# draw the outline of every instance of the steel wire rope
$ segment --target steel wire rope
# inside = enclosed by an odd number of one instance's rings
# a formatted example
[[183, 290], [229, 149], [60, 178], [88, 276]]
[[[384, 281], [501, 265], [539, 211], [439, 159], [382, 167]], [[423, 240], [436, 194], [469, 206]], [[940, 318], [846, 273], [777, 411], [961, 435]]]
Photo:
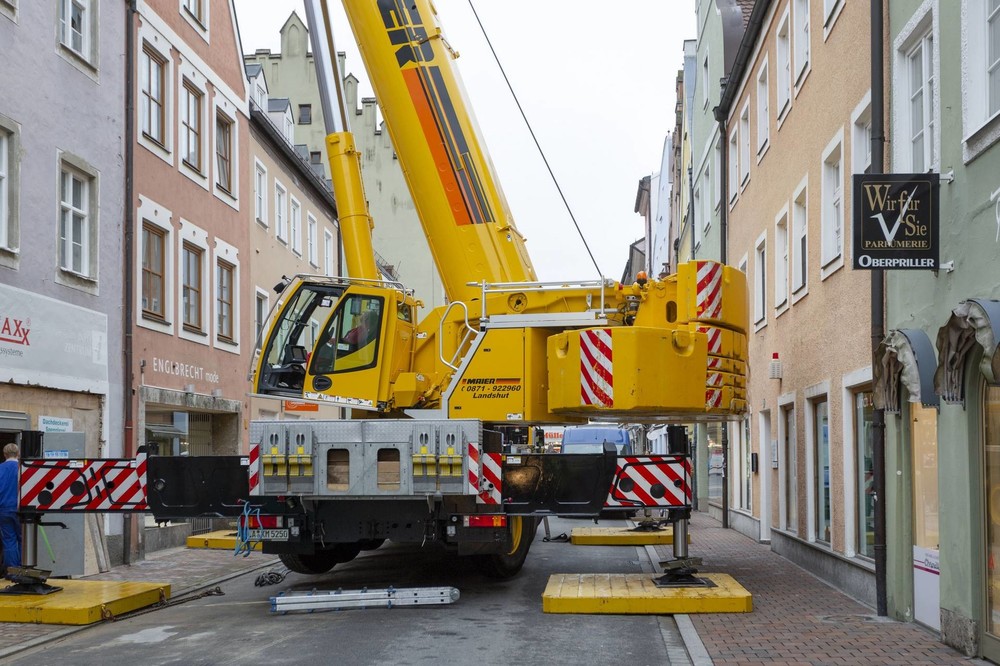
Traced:
[[561, 199], [596, 270], [599, 277], [603, 280], [603, 275], [590, 248], [555, 174], [539, 142], [522, 106], [502, 65], [482, 22], [473, 4], [473, 0], [467, 0], [472, 11], [509, 90], [521, 115]]

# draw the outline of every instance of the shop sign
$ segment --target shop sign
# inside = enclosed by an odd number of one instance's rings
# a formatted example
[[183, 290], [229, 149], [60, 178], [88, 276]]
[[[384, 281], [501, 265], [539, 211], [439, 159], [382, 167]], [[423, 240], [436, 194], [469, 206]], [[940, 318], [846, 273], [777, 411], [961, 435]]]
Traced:
[[318, 404], [309, 402], [289, 400], [284, 401], [284, 411], [289, 412], [318, 412]]
[[61, 433], [73, 431], [73, 423], [72, 419], [40, 415], [38, 418], [38, 430], [44, 432], [57, 432]]
[[938, 270], [940, 265], [939, 252], [939, 173], [918, 174], [855, 174], [853, 179], [853, 268], [865, 270], [884, 269], [911, 269]]
[[155, 373], [176, 376], [185, 379], [190, 379], [199, 381], [203, 381], [214, 384], [219, 384], [220, 378], [218, 372], [206, 369], [205, 367], [153, 356], [152, 361], [152, 371]]

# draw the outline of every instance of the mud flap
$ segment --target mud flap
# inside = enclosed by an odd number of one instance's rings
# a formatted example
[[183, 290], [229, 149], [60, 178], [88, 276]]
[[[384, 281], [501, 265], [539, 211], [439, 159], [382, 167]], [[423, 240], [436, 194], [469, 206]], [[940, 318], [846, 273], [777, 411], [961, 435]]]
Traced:
[[507, 515], [543, 515], [598, 516], [604, 506], [617, 468], [617, 449], [613, 444], [605, 443], [604, 453], [584, 454], [545, 454], [505, 455], [503, 459], [502, 480], [502, 502]]
[[157, 520], [185, 518], [201, 516], [237, 516], [242, 513], [244, 503], [249, 499], [248, 458], [239, 456], [194, 456], [190, 457], [150, 456], [147, 460], [147, 489], [149, 510]]

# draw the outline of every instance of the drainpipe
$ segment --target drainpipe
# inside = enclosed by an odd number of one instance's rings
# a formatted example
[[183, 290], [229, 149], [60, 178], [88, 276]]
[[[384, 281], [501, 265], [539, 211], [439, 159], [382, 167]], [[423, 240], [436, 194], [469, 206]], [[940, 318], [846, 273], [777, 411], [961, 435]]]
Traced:
[[[728, 181], [728, 148], [726, 120], [726, 114], [719, 105], [713, 108], [713, 113], [718, 124], [721, 142], [723, 147], [721, 151], [719, 172], [721, 204], [720, 211], [720, 262], [726, 264], [728, 260]], [[721, 440], [723, 463], [722, 505], [722, 528], [729, 528], [729, 488], [728, 484], [729, 476], [729, 422], [722, 427]], [[725, 96], [725, 92], [728, 82], [728, 77], [723, 77], [720, 82], [720, 99]]]
[[[134, 126], [135, 122], [133, 77], [134, 73], [135, 38], [134, 33], [136, 10], [135, 0], [126, 0], [127, 8], [126, 17], [125, 98], [125, 129], [124, 234], [123, 339], [124, 372], [123, 376], [124, 410], [123, 455], [129, 459], [135, 456], [133, 401], [133, 340], [134, 282], [132, 278], [134, 262], [134, 230], [135, 220], [133, 199], [134, 195]], [[132, 561], [132, 535], [136, 516], [126, 513], [123, 517], [123, 564], [130, 565]]]
[[[885, 442], [885, 411], [876, 407], [873, 414], [873, 478], [875, 499], [874, 504], [874, 549], [877, 612], [879, 616], [887, 616], [887, 582]], [[884, 173], [884, 79], [883, 46], [884, 12], [883, 1], [871, 2], [871, 102], [872, 106], [871, 173]], [[876, 350], [884, 337], [885, 318], [884, 303], [884, 270], [872, 270], [871, 275], [871, 335], [873, 368]]]

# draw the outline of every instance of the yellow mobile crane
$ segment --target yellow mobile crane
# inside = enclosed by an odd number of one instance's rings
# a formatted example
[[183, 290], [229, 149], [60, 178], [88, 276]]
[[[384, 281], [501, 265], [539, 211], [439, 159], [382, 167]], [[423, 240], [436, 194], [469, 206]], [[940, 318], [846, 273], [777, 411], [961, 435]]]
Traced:
[[[466, 102], [454, 61], [458, 57], [443, 37], [431, 0], [344, 0], [344, 5], [445, 288], [448, 303], [417, 321], [417, 300], [402, 284], [382, 279], [375, 262], [358, 152], [348, 126], [328, 12], [324, 0], [305, 0], [328, 136], [326, 140], [349, 277], [296, 276], [285, 283], [259, 341], [250, 374], [253, 394], [278, 399], [292, 398], [351, 408], [358, 418], [326, 421], [262, 421], [251, 423], [248, 455], [237, 459], [147, 457], [136, 461], [23, 461], [21, 503], [24, 511], [150, 511], [159, 519], [204, 515], [241, 515], [241, 533], [299, 573], [321, 573], [385, 541], [440, 542], [477, 559], [489, 575], [510, 576], [520, 571], [541, 515], [598, 515], [604, 508], [657, 507], [668, 509], [675, 526], [675, 555], [686, 557], [686, 522], [691, 510], [690, 464], [683, 427], [673, 429], [671, 456], [620, 456], [612, 444], [599, 453], [574, 455], [506, 453], [497, 431], [506, 426], [583, 423], [590, 419], [676, 423], [737, 418], [746, 412], [747, 294], [744, 274], [709, 260], [682, 264], [674, 276], [622, 285], [610, 280], [539, 282]], [[122, 474], [111, 488], [92, 481], [96, 474]]]

